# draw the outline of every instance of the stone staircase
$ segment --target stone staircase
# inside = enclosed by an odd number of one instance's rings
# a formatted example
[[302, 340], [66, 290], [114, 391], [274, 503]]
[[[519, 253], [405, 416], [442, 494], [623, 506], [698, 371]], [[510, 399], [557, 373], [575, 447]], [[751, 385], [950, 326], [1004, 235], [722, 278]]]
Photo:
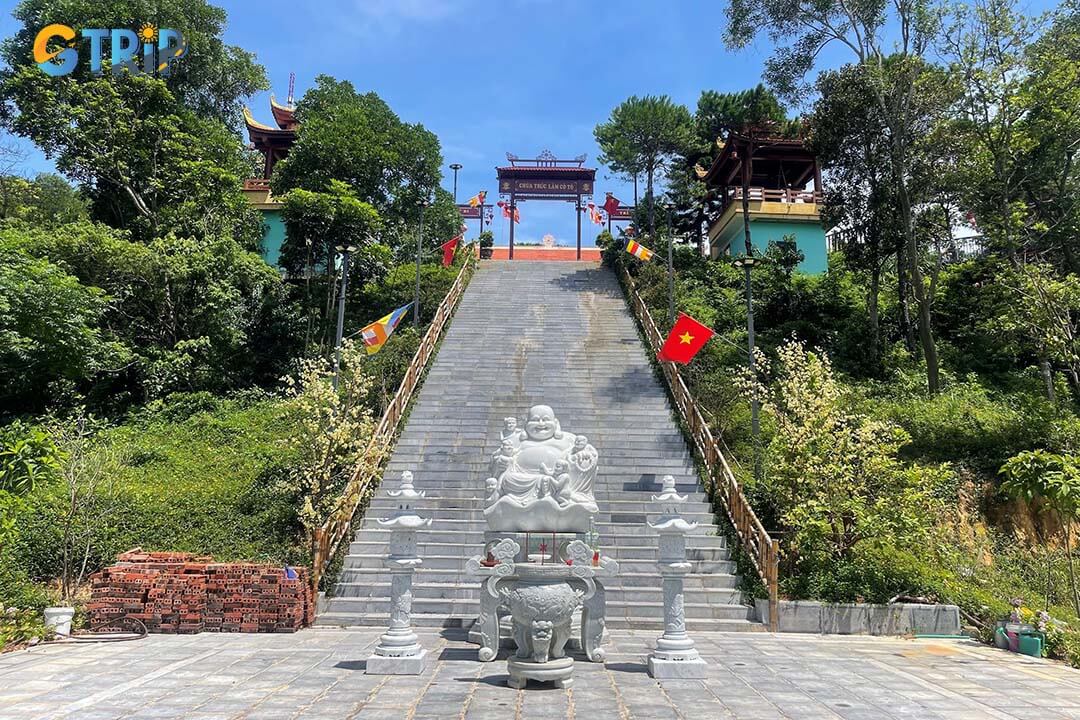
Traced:
[[[550, 404], [566, 430], [586, 435], [601, 455], [594, 491], [600, 510], [596, 523], [604, 553], [620, 561], [621, 574], [607, 585], [607, 626], [662, 630], [661, 580], [656, 566], [657, 536], [644, 522], [657, 514], [651, 499], [665, 473], [676, 476], [679, 491], [690, 496], [685, 514], [700, 524], [688, 542], [693, 568], [685, 583], [687, 623], [691, 630], [763, 630], [737, 587], [739, 583], [723, 536], [718, 536], [712, 513], [698, 482], [690, 451], [673, 418], [664, 389], [654, 375], [614, 274], [590, 262], [483, 262], [465, 294], [404, 428], [385, 475], [393, 489], [402, 470], [414, 471], [416, 488], [428, 494], [418, 507], [435, 522], [419, 535], [419, 554], [425, 562], [414, 579], [413, 620], [416, 625], [469, 626], [479, 612], [479, 585], [464, 573], [465, 561], [483, 549], [483, 489], [490, 455], [497, 449], [504, 417], [522, 418], [529, 405]], [[320, 625], [387, 625], [389, 612], [389, 574], [382, 565], [390, 535], [375, 520], [388, 515], [394, 505], [380, 489], [350, 547], [335, 591], [316, 621]]]

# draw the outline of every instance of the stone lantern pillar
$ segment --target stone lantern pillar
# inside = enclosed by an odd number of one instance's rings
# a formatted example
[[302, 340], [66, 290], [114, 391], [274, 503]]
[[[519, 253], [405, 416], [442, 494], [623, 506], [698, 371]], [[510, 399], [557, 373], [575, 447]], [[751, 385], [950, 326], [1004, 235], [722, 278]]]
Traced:
[[648, 672], [651, 677], [661, 679], [705, 679], [706, 663], [699, 655], [686, 631], [683, 579], [692, 567], [686, 558], [686, 534], [698, 526], [682, 518], [679, 507], [687, 498], [678, 495], [675, 488], [675, 479], [670, 475], [663, 477], [661, 494], [652, 497], [653, 501], [661, 504], [661, 516], [651, 527], [659, 532], [659, 568], [663, 579], [664, 631], [657, 641], [656, 648], [648, 657]]
[[431, 525], [431, 519], [421, 517], [412, 506], [415, 501], [424, 497], [425, 493], [415, 491], [413, 484], [413, 473], [404, 470], [398, 492], [387, 491], [388, 496], [398, 499], [398, 507], [390, 518], [377, 520], [380, 526], [391, 529], [390, 553], [383, 563], [391, 572], [390, 620], [388, 631], [382, 635], [373, 653], [366, 661], [366, 673], [380, 675], [417, 675], [424, 671], [427, 651], [418, 643], [418, 639], [411, 626], [412, 583], [415, 569], [423, 563], [417, 554], [417, 529]]

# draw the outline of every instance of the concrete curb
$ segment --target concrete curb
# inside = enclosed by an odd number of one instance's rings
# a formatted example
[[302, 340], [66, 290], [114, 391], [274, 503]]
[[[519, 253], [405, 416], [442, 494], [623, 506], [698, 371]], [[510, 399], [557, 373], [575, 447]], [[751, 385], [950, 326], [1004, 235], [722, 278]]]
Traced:
[[[899, 603], [887, 604], [827, 603], [812, 601], [780, 601], [778, 608], [778, 632], [826, 634], [858, 634], [878, 636], [923, 634], [958, 635], [961, 630], [959, 608], [954, 605], [934, 605]], [[760, 622], [769, 623], [768, 600], [758, 599], [754, 602]]]

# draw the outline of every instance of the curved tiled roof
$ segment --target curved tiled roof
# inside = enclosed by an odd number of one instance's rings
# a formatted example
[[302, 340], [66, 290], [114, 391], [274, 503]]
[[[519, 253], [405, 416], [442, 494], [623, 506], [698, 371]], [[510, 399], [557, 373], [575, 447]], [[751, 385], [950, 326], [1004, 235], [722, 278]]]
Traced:
[[295, 108], [290, 105], [282, 105], [276, 102], [275, 95], [271, 94], [270, 99], [271, 111], [276, 122], [279, 127], [284, 130], [293, 130], [298, 123], [295, 118]]

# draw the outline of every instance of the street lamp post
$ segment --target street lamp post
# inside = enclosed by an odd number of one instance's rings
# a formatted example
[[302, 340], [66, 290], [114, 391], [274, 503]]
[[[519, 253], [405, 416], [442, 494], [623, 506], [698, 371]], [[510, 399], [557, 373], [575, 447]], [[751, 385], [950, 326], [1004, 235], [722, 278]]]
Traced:
[[341, 285], [337, 311], [336, 336], [336, 352], [333, 382], [333, 387], [336, 391], [338, 387], [342, 353], [344, 315], [350, 256], [357, 248], [353, 244], [336, 245], [336, 250], [342, 256], [341, 277]]
[[674, 281], [673, 258], [674, 230], [672, 222], [672, 204], [668, 203], [666, 208], [667, 212], [668, 230], [669, 235], [667, 253], [668, 277], [669, 307], [668, 318], [670, 326], [674, 326], [675, 320], [675, 298]]
[[458, 172], [463, 166], [459, 163], [453, 163], [449, 166], [453, 173], [453, 198], [456, 205], [457, 202], [457, 184]]
[[416, 269], [416, 276], [414, 302], [414, 327], [419, 328], [420, 322], [420, 287], [423, 223], [424, 210], [429, 204], [428, 199], [423, 198], [418, 201], [419, 209], [419, 220], [417, 240]]
[[[755, 336], [754, 313], [753, 314], [751, 272], [757, 261], [752, 255], [747, 255], [734, 260], [734, 266], [743, 270], [745, 275], [745, 292], [747, 311], [748, 349], [749, 353], [748, 366], [751, 378], [756, 379]], [[759, 402], [755, 390], [752, 389], [751, 402], [751, 422], [752, 442], [754, 450], [754, 478], [760, 481], [762, 468], [760, 443]]]

